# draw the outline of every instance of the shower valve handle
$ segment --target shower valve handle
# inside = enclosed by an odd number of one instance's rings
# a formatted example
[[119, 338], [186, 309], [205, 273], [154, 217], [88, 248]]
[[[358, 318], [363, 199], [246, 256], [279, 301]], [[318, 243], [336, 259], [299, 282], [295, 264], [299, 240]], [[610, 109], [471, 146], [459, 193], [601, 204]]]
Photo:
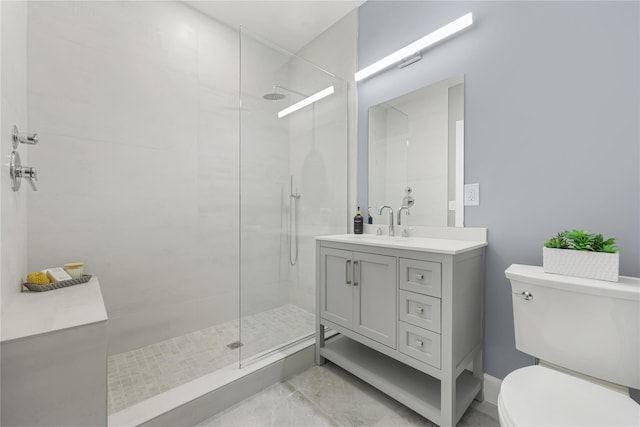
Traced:
[[36, 168], [32, 167], [25, 167], [27, 166], [23, 167], [21, 173], [22, 177], [27, 178], [33, 190], [33, 191], [37, 191], [37, 187], [36, 186], [35, 181], [38, 181]]

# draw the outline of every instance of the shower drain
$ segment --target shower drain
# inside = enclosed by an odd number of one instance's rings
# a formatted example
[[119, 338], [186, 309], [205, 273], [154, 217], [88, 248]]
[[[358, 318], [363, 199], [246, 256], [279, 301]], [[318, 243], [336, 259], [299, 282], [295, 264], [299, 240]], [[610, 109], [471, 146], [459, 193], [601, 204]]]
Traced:
[[230, 349], [236, 349], [244, 345], [239, 341], [235, 341], [231, 343], [226, 346]]

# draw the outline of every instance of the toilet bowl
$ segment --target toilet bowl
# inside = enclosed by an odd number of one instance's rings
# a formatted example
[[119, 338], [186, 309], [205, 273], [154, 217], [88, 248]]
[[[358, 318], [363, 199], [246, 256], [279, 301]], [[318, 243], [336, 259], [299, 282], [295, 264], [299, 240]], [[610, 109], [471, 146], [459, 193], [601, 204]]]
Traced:
[[547, 367], [537, 365], [519, 369], [511, 373], [503, 380], [498, 400], [500, 427], [546, 426], [605, 426], [609, 427], [620, 426], [640, 427], [640, 406], [630, 398], [627, 392], [611, 388]]
[[498, 400], [498, 413], [501, 427], [547, 426], [552, 427], [577, 426], [600, 426], [605, 427], [640, 426], [640, 405], [629, 396], [629, 388], [640, 389], [640, 279], [621, 276], [617, 283], [544, 273], [541, 267], [513, 264], [504, 272], [511, 283], [516, 348], [540, 360], [540, 364], [519, 369], [508, 374], [502, 382]]

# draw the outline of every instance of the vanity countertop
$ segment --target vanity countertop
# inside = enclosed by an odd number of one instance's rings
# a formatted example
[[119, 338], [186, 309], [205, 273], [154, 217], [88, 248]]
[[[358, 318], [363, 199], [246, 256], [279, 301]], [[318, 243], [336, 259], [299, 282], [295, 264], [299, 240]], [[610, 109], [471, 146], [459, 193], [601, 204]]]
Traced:
[[2, 313], [2, 320], [0, 341], [4, 342], [55, 331], [108, 320], [98, 279], [94, 276], [86, 283], [45, 292], [25, 292], [15, 296], [12, 302]]
[[342, 234], [340, 235], [316, 236], [315, 239], [322, 241], [364, 245], [371, 246], [427, 252], [454, 255], [484, 247], [488, 245], [487, 241], [471, 240], [462, 240], [422, 237], [396, 237], [382, 236], [371, 234]]

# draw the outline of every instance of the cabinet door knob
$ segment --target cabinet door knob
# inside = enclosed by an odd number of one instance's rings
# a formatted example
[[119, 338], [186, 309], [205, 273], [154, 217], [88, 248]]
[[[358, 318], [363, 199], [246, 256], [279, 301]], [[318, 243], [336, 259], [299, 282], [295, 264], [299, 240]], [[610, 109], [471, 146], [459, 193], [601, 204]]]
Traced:
[[415, 277], [416, 280], [422, 280], [424, 279], [424, 275], [422, 274], [416, 274]]
[[417, 313], [421, 313], [420, 314], [424, 312], [424, 309], [421, 307], [416, 307], [415, 310]]
[[424, 345], [423, 341], [419, 340], [416, 340], [415, 343], [418, 347], [422, 347]]

